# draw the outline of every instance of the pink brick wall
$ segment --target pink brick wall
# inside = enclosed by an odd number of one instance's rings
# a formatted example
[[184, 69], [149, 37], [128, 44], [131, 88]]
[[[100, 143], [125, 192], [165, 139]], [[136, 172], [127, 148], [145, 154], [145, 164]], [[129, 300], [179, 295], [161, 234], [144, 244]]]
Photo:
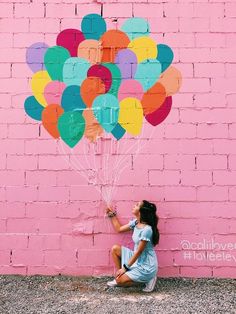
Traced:
[[0, 274], [36, 274], [111, 275], [114, 269], [111, 253], [111, 246], [116, 243], [132, 247], [131, 233], [118, 235], [114, 232], [109, 220], [104, 218], [102, 197], [90, 183], [75, 173], [59, 155], [58, 144], [36, 122], [25, 115], [23, 106], [25, 98], [31, 94], [29, 83], [32, 74], [25, 63], [26, 48], [36, 41], [44, 41], [49, 45], [54, 45], [57, 34], [64, 28], [78, 28], [84, 15], [91, 13], [102, 13], [110, 28], [119, 27], [125, 19], [133, 16], [148, 18], [151, 28], [151, 35], [157, 42], [169, 45], [174, 51], [174, 65], [182, 72], [183, 82], [180, 92], [173, 96], [173, 108], [164, 123], [157, 127], [151, 139], [143, 138], [147, 144], [134, 161], [130, 155], [126, 172], [121, 175], [115, 190], [114, 202], [117, 206], [120, 221], [125, 224], [131, 217], [131, 209], [134, 202], [143, 198], [156, 202], [160, 219], [161, 242], [156, 250], [159, 261], [159, 276], [224, 277], [236, 278], [236, 104], [236, 1], [230, 0], [159, 1], [155, 0], [36, 0], [2, 0], [0, 6], [0, 139]]

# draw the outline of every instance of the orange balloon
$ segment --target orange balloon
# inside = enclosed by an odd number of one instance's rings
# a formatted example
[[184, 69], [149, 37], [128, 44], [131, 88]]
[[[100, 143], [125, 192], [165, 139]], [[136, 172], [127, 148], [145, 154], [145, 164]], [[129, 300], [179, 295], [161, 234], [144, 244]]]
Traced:
[[180, 71], [174, 67], [172, 66], [171, 66], [165, 70], [161, 75], [159, 79], [159, 82], [165, 87], [167, 96], [169, 96], [173, 95], [178, 92], [182, 84], [182, 76]]
[[141, 101], [143, 109], [144, 115], [150, 114], [151, 113], [158, 109], [163, 103], [165, 100], [166, 96], [166, 92], [164, 86], [158, 82], [145, 92], [143, 96]]
[[80, 92], [82, 99], [86, 105], [88, 107], [92, 107], [92, 104], [94, 100], [98, 95], [106, 93], [105, 92], [105, 85], [100, 77], [91, 77], [93, 76], [86, 78], [82, 83], [80, 88]]
[[115, 57], [118, 51], [127, 47], [130, 42], [130, 40], [128, 36], [123, 32], [119, 30], [109, 30], [102, 35], [100, 39], [102, 46], [103, 51], [102, 56], [102, 62], [109, 62], [114, 63]]
[[103, 129], [98, 122], [95, 117], [93, 113], [92, 109], [85, 109], [83, 112], [83, 116], [85, 120], [86, 124], [85, 131], [85, 137], [87, 137], [91, 142], [95, 142], [98, 136], [99, 136], [103, 133]]
[[78, 47], [78, 56], [87, 60], [92, 64], [100, 63], [101, 62], [102, 50], [101, 44], [99, 41], [92, 39], [86, 39], [81, 42]]
[[57, 125], [59, 117], [63, 114], [64, 110], [62, 107], [57, 104], [51, 104], [46, 107], [45, 108], [42, 113], [42, 123], [44, 127], [53, 138], [59, 138], [60, 136]]

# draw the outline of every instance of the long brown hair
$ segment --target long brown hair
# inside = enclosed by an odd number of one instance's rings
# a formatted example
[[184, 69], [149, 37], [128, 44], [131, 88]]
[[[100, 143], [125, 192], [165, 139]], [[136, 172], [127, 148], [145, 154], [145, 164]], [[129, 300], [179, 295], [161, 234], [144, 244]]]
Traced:
[[156, 205], [153, 203], [143, 200], [141, 205], [140, 208], [140, 222], [142, 223], [146, 223], [152, 227], [153, 234], [152, 235], [152, 241], [154, 246], [158, 244], [159, 242], [160, 235], [157, 226], [159, 219], [159, 218], [156, 213]]

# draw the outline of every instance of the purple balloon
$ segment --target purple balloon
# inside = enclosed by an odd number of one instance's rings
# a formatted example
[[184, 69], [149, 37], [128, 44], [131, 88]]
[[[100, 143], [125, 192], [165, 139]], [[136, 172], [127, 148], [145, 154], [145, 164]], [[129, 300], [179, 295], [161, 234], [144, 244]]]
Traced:
[[116, 64], [119, 68], [121, 72], [122, 78], [123, 80], [127, 79], [131, 79], [134, 78], [137, 66], [137, 57], [135, 53], [131, 50], [127, 48], [121, 50], [116, 54], [115, 61]]
[[33, 72], [37, 72], [45, 69], [44, 62], [44, 57], [45, 53], [49, 46], [46, 44], [42, 42], [38, 42], [33, 44], [27, 49], [26, 56], [26, 61], [28, 65]]

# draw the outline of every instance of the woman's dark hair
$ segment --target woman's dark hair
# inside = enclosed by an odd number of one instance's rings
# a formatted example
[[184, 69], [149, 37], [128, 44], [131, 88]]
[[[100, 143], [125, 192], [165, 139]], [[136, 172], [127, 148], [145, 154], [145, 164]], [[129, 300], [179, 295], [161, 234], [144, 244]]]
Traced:
[[158, 244], [159, 242], [160, 235], [157, 226], [159, 218], [156, 213], [156, 205], [145, 200], [143, 200], [141, 205], [140, 208], [140, 222], [142, 223], [146, 223], [152, 227], [153, 234], [152, 235], [152, 241], [154, 246]]

